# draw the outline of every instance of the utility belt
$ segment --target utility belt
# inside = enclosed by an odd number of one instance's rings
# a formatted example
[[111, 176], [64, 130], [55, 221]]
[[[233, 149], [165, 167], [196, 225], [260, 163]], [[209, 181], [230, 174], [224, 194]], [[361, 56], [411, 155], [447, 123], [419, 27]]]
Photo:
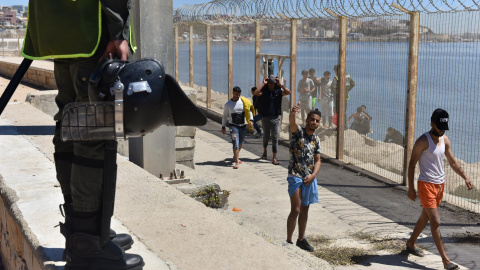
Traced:
[[245, 113], [243, 112], [241, 113], [231, 113], [231, 114], [232, 123], [230, 124], [237, 125], [245, 125]]

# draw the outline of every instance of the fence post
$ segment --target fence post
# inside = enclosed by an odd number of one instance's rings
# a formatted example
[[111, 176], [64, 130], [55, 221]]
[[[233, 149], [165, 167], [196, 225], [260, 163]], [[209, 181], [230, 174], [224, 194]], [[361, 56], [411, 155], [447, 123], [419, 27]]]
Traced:
[[337, 120], [337, 132], [336, 155], [336, 159], [342, 160], [344, 155], [344, 140], [345, 118], [346, 112], [345, 91], [346, 63], [347, 36], [347, 18], [344, 16], [339, 16], [339, 56], [338, 63], [340, 67], [337, 81], [339, 88], [338, 94], [336, 98], [338, 99], [336, 103], [339, 107], [335, 109], [338, 111]]
[[[297, 104], [296, 103], [296, 70], [297, 48], [297, 19], [291, 19], [291, 38], [290, 59], [290, 88], [291, 92], [290, 101], [290, 107], [292, 107]], [[304, 119], [301, 120], [304, 121]]]
[[5, 44], [4, 37], [2, 37], [2, 48], [3, 58], [5, 55]]
[[20, 58], [21, 54], [21, 49], [20, 42], [20, 38], [18, 38], [17, 41], [18, 55]]
[[231, 99], [233, 95], [233, 25], [229, 23], [228, 28], [228, 99]]
[[255, 21], [255, 81], [254, 86], [257, 86], [263, 79], [260, 74], [261, 74], [260, 54], [261, 52], [261, 29], [259, 21]]
[[418, 63], [419, 41], [420, 12], [410, 12], [410, 26], [409, 49], [408, 74], [407, 93], [406, 115], [405, 122], [405, 143], [404, 152], [403, 175], [403, 185], [407, 185], [408, 181], [408, 167], [415, 140], [415, 130], [416, 108], [417, 83], [418, 75]]
[[176, 81], [179, 81], [179, 56], [178, 39], [178, 25], [175, 25], [174, 28], [174, 33], [175, 51], [175, 77]]
[[206, 77], [207, 85], [207, 100], [206, 104], [207, 108], [211, 108], [211, 90], [212, 92], [211, 85], [211, 26], [207, 24], [206, 27], [206, 51], [206, 65], [207, 65], [206, 69], [207, 69], [206, 73], [207, 79]]
[[190, 24], [189, 29], [189, 86], [192, 87], [193, 87], [194, 81], [194, 72], [193, 53], [193, 24]]

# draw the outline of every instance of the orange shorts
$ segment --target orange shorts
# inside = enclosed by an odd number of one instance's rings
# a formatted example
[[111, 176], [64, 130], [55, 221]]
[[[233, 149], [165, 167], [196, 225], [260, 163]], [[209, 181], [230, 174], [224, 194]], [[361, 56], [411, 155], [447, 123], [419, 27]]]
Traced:
[[444, 185], [446, 183], [439, 184], [435, 184], [427, 182], [422, 181], [418, 181], [417, 187], [418, 191], [418, 196], [423, 208], [437, 208], [440, 204], [443, 197]]

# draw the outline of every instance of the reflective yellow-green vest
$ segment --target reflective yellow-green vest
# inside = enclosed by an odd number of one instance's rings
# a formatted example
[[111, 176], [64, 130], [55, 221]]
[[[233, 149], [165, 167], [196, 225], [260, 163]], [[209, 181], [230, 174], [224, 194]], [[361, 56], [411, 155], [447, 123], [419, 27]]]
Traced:
[[[29, 0], [29, 11], [26, 34], [22, 51], [22, 55], [26, 58], [34, 60], [56, 58], [66, 58], [89, 57], [95, 53], [99, 45], [102, 32], [102, 12], [100, 0], [81, 0], [77, 1], [67, 0], [55, 0], [39, 1]], [[130, 40], [134, 41], [133, 33], [130, 29]], [[136, 48], [131, 44], [132, 50]]]

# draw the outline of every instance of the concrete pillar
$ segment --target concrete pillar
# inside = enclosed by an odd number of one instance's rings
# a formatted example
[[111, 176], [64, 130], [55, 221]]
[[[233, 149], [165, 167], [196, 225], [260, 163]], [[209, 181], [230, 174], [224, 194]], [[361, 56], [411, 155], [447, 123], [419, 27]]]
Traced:
[[[137, 46], [137, 51], [133, 58], [138, 59], [146, 57], [152, 57], [158, 59], [163, 63], [168, 74], [174, 73], [174, 44], [173, 21], [173, 1], [141, 0], [134, 0], [132, 3], [132, 11], [134, 18], [134, 22]], [[176, 155], [175, 154], [175, 127], [162, 126], [152, 133], [140, 138], [129, 139], [129, 156], [130, 160], [154, 175], [159, 176], [161, 172], [164, 175], [169, 175], [175, 168]]]

